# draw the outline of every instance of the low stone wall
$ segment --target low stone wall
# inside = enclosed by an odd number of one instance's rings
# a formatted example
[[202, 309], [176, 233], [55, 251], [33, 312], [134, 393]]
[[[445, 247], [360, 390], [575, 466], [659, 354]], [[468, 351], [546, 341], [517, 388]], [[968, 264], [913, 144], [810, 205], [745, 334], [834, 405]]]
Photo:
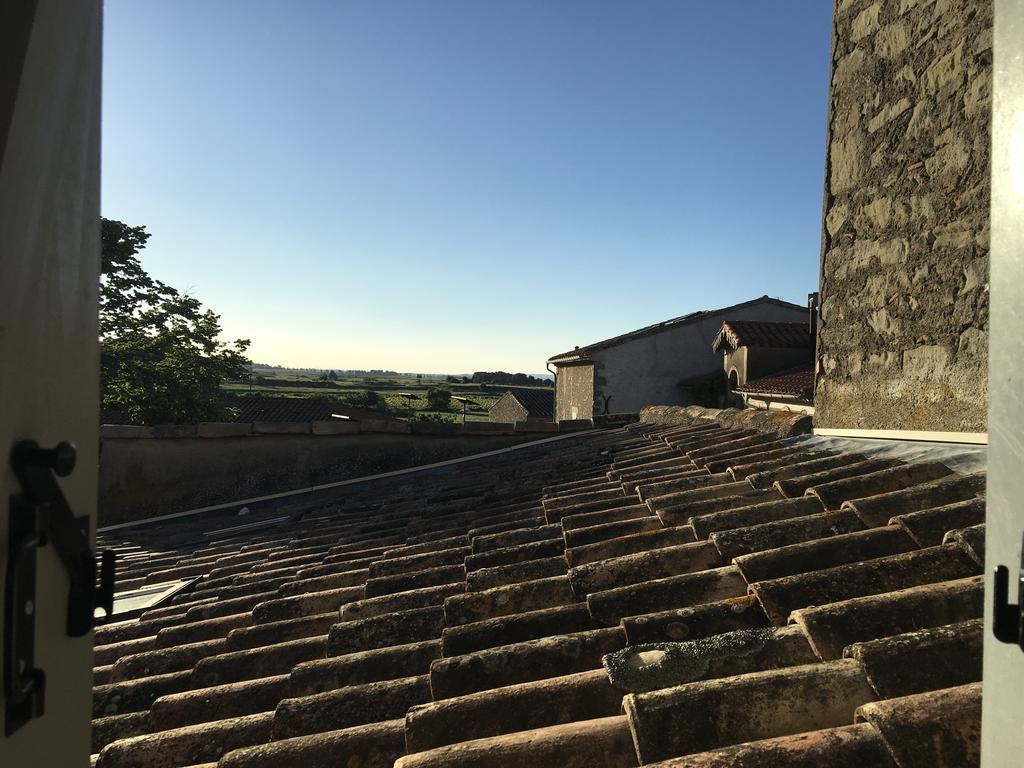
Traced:
[[518, 434], [510, 432], [472, 435], [419, 435], [382, 433], [350, 435], [300, 434], [240, 435], [210, 439], [211, 435], [132, 438], [122, 431], [117, 439], [107, 437], [101, 441], [99, 481], [99, 527], [224, 503], [305, 488], [379, 473], [419, 466], [508, 447], [548, 436], [543, 434]]
[[144, 426], [103, 424], [100, 428], [100, 439], [129, 439], [216, 438], [273, 435], [319, 435], [388, 434], [489, 436], [544, 432], [553, 433], [624, 424], [636, 420], [636, 414], [614, 414], [609, 416], [554, 422], [534, 421], [502, 422], [408, 422], [391, 419], [365, 419], [360, 421], [340, 419], [306, 422], [207, 422], [191, 425]]
[[668, 425], [685, 425], [703, 421], [716, 421], [727, 427], [756, 430], [777, 434], [780, 438], [812, 433], [812, 417], [806, 414], [781, 411], [768, 411], [757, 409], [711, 409], [698, 406], [648, 406], [641, 410], [639, 418], [641, 422]]
[[106, 526], [413, 467], [500, 449], [561, 433], [621, 425], [638, 419], [636, 414], [615, 414], [593, 419], [556, 422], [524, 421], [513, 423], [476, 422], [450, 423], [385, 420], [334, 420], [307, 422], [208, 423], [151, 427], [123, 425], [102, 425], [100, 429], [99, 526]]

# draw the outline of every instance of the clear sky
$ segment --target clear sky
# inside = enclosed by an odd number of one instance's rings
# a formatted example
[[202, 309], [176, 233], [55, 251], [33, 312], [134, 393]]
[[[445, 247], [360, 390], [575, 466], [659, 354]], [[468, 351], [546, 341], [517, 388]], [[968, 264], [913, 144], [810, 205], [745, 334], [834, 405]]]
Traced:
[[831, 5], [827, 0], [620, 0], [334, 0], [108, 0], [105, 5], [103, 164], [103, 214], [151, 231], [142, 264], [156, 277], [192, 293], [221, 315], [226, 336], [252, 338], [251, 359], [281, 365], [459, 373], [480, 370], [542, 372], [550, 355], [688, 312], [735, 303], [766, 294], [803, 304], [818, 282]]

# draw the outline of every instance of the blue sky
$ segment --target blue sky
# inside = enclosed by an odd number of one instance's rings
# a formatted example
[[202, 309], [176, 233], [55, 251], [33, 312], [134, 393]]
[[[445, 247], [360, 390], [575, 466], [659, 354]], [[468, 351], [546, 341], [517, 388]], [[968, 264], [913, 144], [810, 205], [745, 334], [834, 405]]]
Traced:
[[538, 373], [555, 353], [698, 309], [727, 305], [765, 294], [800, 303], [817, 287], [831, 7], [825, 0], [592, 2], [560, 0], [164, 1], [108, 0], [105, 5], [103, 164], [103, 214], [151, 231], [143, 262], [152, 275], [195, 295], [221, 315], [226, 336], [252, 338], [251, 358], [282, 365], [444, 372], [503, 369]]

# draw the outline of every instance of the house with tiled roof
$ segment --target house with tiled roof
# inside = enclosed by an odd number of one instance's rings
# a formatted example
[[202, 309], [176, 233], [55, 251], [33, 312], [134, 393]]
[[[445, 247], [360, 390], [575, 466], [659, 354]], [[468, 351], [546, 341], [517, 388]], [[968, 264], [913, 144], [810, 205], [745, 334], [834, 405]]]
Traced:
[[755, 321], [727, 320], [723, 323], [711, 346], [714, 351], [721, 354], [729, 393], [738, 406], [782, 410], [793, 410], [813, 414], [814, 365], [813, 360], [814, 345], [812, 324], [809, 319], [802, 323], [779, 323]]
[[588, 419], [601, 414], [635, 412], [647, 405], [691, 405], [685, 383], [720, 371], [721, 361], [710, 345], [725, 319], [777, 322], [802, 322], [808, 317], [806, 308], [766, 296], [719, 309], [697, 311], [553, 356], [547, 361], [555, 370], [555, 420]]
[[[396, 419], [378, 411], [349, 407], [335, 399], [320, 397], [298, 397], [251, 394], [223, 396], [217, 403], [217, 409], [225, 415], [220, 418], [224, 421], [243, 423], [263, 422], [286, 423], [324, 421], [337, 418], [359, 421], [366, 419], [392, 421]], [[100, 411], [101, 424], [125, 425], [134, 423], [127, 413], [105, 408]]]
[[242, 422], [310, 422], [341, 418], [357, 421], [367, 419], [395, 421], [391, 416], [375, 411], [345, 406], [329, 398], [303, 397], [281, 397], [254, 395], [237, 395], [223, 398], [220, 404], [222, 408], [230, 408], [234, 412], [231, 421]]
[[515, 423], [523, 421], [551, 421], [554, 413], [554, 392], [550, 389], [521, 389], [506, 391], [488, 410], [489, 420], [493, 422], [510, 423]]

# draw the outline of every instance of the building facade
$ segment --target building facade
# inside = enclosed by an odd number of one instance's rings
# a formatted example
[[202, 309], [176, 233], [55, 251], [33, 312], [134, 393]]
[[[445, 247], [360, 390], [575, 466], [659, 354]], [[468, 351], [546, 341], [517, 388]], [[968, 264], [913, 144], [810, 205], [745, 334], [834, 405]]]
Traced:
[[723, 373], [726, 377], [728, 392], [726, 404], [739, 407], [750, 407], [773, 410], [786, 410], [813, 413], [813, 343], [812, 326], [809, 318], [803, 323], [787, 323], [729, 320], [723, 324], [711, 348], [723, 357]]
[[721, 309], [696, 312], [554, 356], [547, 362], [556, 368], [555, 420], [586, 419], [602, 414], [637, 412], [646, 405], [690, 405], [680, 382], [719, 372], [722, 364], [719, 355], [712, 350], [712, 342], [726, 319], [784, 322], [806, 322], [807, 310], [802, 306], [764, 296], [757, 299]]
[[552, 390], [546, 389], [532, 390], [508, 391], [488, 409], [488, 417], [490, 422], [504, 423], [515, 423], [523, 421], [551, 421], [553, 416], [554, 395]]
[[733, 387], [745, 385], [750, 381], [797, 367], [812, 364], [813, 346], [809, 321], [791, 323], [726, 320], [720, 329], [712, 345], [713, 351], [722, 355], [724, 371]]

